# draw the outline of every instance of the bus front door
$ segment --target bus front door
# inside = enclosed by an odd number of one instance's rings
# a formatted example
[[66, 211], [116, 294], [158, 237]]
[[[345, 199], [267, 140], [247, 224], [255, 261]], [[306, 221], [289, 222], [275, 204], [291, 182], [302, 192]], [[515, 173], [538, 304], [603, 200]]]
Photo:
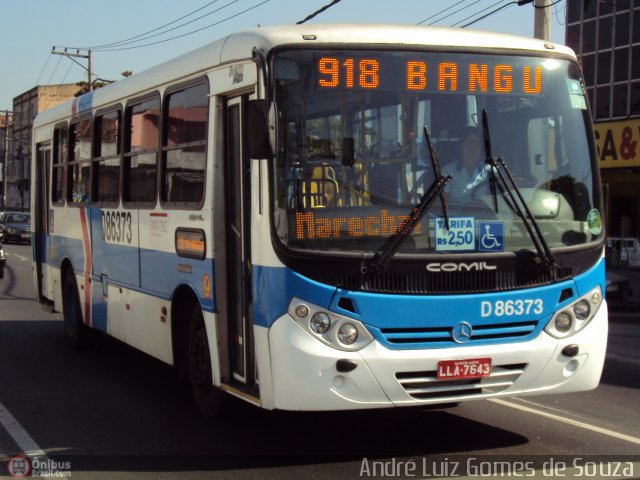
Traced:
[[220, 297], [225, 303], [221, 310], [226, 318], [226, 337], [228, 349], [222, 363], [227, 365], [226, 380], [232, 384], [250, 389], [252, 394], [257, 391], [256, 384], [252, 323], [251, 272], [251, 248], [250, 227], [251, 209], [250, 164], [245, 147], [246, 142], [243, 136], [245, 131], [247, 95], [227, 100], [225, 110], [225, 127], [224, 194], [225, 216], [224, 240], [225, 248], [223, 273], [226, 290]]
[[51, 145], [47, 143], [37, 144], [35, 172], [36, 178], [34, 190], [34, 207], [33, 216], [31, 220], [33, 231], [32, 239], [35, 268], [34, 274], [37, 287], [37, 293], [40, 302], [44, 304], [53, 299], [53, 286], [50, 268], [46, 268], [48, 262], [50, 222], [54, 218], [50, 219], [49, 186], [49, 171], [51, 160]]

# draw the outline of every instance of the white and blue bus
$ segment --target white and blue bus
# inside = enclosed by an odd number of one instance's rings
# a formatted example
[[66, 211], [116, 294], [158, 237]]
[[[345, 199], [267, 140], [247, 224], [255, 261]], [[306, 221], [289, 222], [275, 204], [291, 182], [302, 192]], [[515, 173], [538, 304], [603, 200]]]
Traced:
[[[270, 410], [333, 410], [432, 405], [503, 396], [583, 391], [597, 387], [605, 358], [608, 318], [604, 299], [603, 208], [595, 144], [580, 69], [570, 48], [538, 40], [455, 29], [368, 25], [305, 25], [258, 29], [232, 35], [183, 56], [38, 114], [33, 131], [34, 272], [40, 303], [63, 313], [65, 330], [75, 348], [89, 345], [98, 330], [178, 368], [190, 380], [197, 404], [205, 413], [214, 414], [228, 393]], [[476, 135], [477, 165], [466, 164], [465, 136]]]

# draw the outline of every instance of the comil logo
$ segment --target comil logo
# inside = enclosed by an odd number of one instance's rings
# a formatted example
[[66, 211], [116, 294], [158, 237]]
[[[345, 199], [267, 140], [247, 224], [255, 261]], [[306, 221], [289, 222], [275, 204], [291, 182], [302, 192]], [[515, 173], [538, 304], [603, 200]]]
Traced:
[[496, 270], [497, 266], [488, 264], [487, 262], [457, 263], [450, 262], [448, 263], [440, 263], [436, 262], [434, 263], [430, 263], [426, 265], [426, 269], [431, 272], [464, 272], [475, 271]]
[[9, 459], [7, 466], [8, 473], [15, 478], [25, 478], [30, 474], [31, 470], [31, 466], [30, 462], [28, 458], [23, 456], [14, 456]]

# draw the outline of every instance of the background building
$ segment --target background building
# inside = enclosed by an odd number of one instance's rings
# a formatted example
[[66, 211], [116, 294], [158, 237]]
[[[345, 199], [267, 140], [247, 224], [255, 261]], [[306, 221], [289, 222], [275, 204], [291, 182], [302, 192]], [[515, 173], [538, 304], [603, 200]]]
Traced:
[[596, 129], [596, 134], [605, 202], [608, 237], [640, 237], [640, 0], [567, 0], [566, 42], [578, 55], [582, 67]]
[[4, 190], [5, 166], [10, 154], [10, 147], [8, 139], [12, 137], [12, 131], [11, 127], [12, 123], [12, 112], [6, 111], [0, 113], [0, 211], [4, 210]]
[[30, 191], [29, 187], [31, 162], [31, 137], [33, 121], [38, 113], [74, 97], [79, 88], [76, 84], [62, 84], [60, 85], [37, 86], [19, 95], [13, 99], [13, 116], [9, 115], [10, 123], [8, 141], [2, 144], [8, 148], [7, 156], [2, 158], [7, 158], [2, 181], [3, 210], [28, 210], [30, 206]]

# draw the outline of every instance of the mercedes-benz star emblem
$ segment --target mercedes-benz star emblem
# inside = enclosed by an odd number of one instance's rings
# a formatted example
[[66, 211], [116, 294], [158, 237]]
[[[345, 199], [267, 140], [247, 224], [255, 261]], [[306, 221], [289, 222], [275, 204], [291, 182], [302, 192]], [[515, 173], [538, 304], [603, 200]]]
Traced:
[[452, 336], [453, 340], [457, 343], [464, 343], [468, 342], [471, 338], [472, 334], [472, 327], [469, 323], [465, 322], [461, 322], [453, 327], [452, 332]]

